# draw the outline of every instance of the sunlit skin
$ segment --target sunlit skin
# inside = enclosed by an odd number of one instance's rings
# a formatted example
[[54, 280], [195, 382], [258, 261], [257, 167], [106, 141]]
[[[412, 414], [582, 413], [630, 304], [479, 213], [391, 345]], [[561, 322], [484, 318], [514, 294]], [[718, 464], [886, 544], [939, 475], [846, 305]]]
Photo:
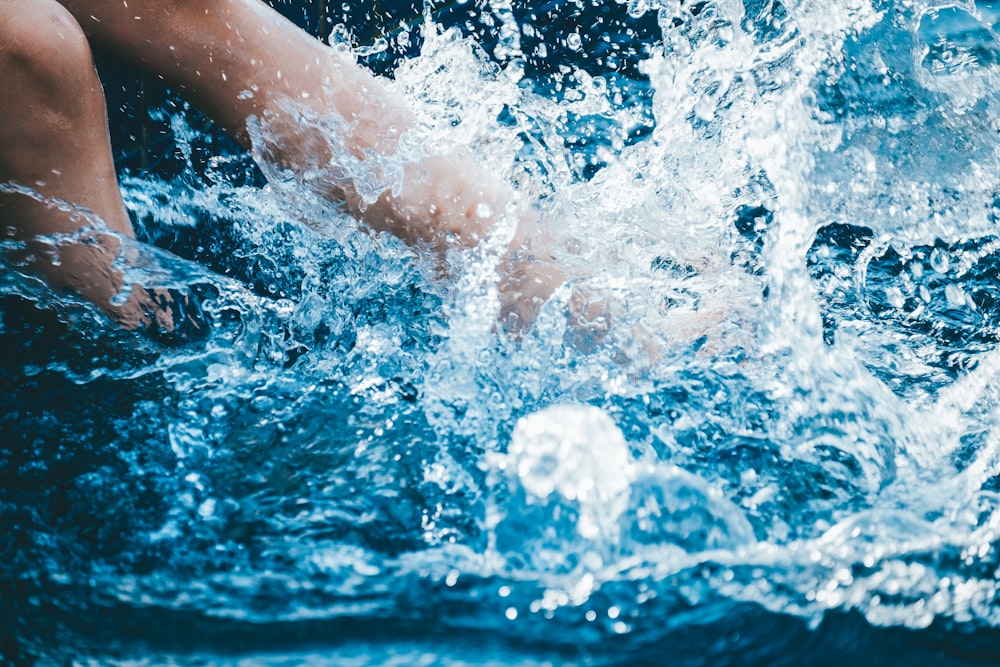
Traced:
[[[324, 137], [311, 136], [289, 115], [289, 100], [300, 109], [320, 114], [334, 112], [347, 121], [344, 143], [356, 156], [367, 150], [392, 155], [400, 136], [415, 123], [405, 102], [347, 54], [328, 48], [257, 0], [0, 0], [0, 118], [0, 182], [29, 188], [43, 199], [15, 193], [0, 194], [0, 221], [8, 237], [29, 242], [22, 259], [57, 287], [72, 289], [99, 305], [125, 326], [137, 326], [146, 317], [141, 289], [124, 305], [112, 305], [112, 297], [123, 290], [121, 275], [110, 266], [119, 240], [106, 234], [61, 250], [56, 260], [47, 246], [30, 243], [36, 236], [76, 231], [87, 224], [72, 207], [93, 212], [109, 228], [128, 238], [134, 234], [119, 191], [111, 151], [103, 90], [93, 65], [92, 49], [136, 65], [176, 89], [246, 148], [250, 148], [247, 120], [252, 117], [263, 119], [268, 129], [268, 144], [256, 148], [282, 167], [297, 173], [332, 159]], [[391, 232], [411, 244], [437, 249], [475, 245], [487, 235], [513, 199], [510, 189], [465, 155], [431, 155], [406, 164], [400, 195], [384, 194], [367, 206], [349, 182], [326, 182], [321, 192], [376, 230]], [[532, 222], [525, 215], [508, 256], [500, 261], [500, 290], [505, 314], [514, 313], [524, 327], [563, 277], [548, 260], [524, 249]]]

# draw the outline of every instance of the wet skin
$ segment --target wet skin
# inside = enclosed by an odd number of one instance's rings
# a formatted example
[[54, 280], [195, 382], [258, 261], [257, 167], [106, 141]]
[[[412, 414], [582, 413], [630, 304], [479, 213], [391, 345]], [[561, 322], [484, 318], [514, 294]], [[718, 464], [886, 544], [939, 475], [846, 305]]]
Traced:
[[[87, 230], [96, 220], [124, 238], [134, 234], [119, 191], [111, 152], [104, 96], [93, 62], [92, 48], [133, 64], [158, 77], [185, 96], [246, 148], [251, 148], [247, 120], [255, 117], [268, 127], [266, 145], [253, 147], [270, 161], [297, 174], [330, 163], [332, 156], [326, 139], [300, 127], [293, 112], [339, 115], [345, 122], [343, 145], [358, 158], [368, 151], [390, 156], [414, 121], [404, 101], [347, 54], [328, 48], [257, 0], [0, 0], [0, 88], [18, 92], [0, 97], [0, 181], [9, 191], [0, 193], [0, 220], [7, 237], [27, 244], [16, 259], [42, 275], [55, 287], [72, 289], [95, 303], [127, 327], [137, 326], [152, 316], [145, 290], [133, 290], [126, 304], [111, 303], [123, 289], [121, 274], [112, 266], [120, 237], [94, 230], [55, 253], [51, 245], [35, 241], [38, 236]], [[374, 203], [365, 204], [350, 180], [334, 178], [319, 181], [319, 193], [336, 202], [374, 229], [393, 233], [409, 243], [435, 249], [475, 245], [492, 229], [513, 198], [507, 186], [480, 168], [469, 155], [429, 155], [406, 164], [400, 194], [383, 193]], [[509, 254], [501, 260], [500, 292], [506, 313], [517, 313], [523, 325], [563, 277], [539, 252], [525, 252], [532, 219], [524, 215]]]

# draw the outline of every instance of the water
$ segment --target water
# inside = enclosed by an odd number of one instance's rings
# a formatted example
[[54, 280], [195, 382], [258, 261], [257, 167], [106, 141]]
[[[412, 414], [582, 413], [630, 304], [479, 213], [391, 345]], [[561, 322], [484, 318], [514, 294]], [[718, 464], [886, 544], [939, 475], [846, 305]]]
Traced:
[[[659, 1], [586, 6], [486, 4], [473, 8], [491, 29], [455, 31], [425, 21], [391, 38], [421, 53], [397, 65], [393, 84], [412, 100], [421, 125], [409, 144], [414, 151], [464, 149], [515, 185], [570, 276], [521, 338], [497, 326], [496, 250], [511, 232], [509, 222], [479, 249], [451, 253], [443, 280], [436, 259], [364, 230], [300, 182], [236, 154], [204, 159], [206, 137], [182, 110], [171, 117], [186, 167], [176, 178], [130, 175], [122, 185], [143, 242], [126, 245], [123, 262], [131, 278], [200, 303], [192, 325], [175, 334], [120, 332], [92, 308], [13, 270], [2, 278], [3, 386], [0, 519], [0, 654], [11, 663], [459, 665], [981, 664], [997, 662], [1000, 511], [998, 238], [1000, 10], [984, 2]], [[370, 187], [390, 187], [394, 164], [381, 164]]]

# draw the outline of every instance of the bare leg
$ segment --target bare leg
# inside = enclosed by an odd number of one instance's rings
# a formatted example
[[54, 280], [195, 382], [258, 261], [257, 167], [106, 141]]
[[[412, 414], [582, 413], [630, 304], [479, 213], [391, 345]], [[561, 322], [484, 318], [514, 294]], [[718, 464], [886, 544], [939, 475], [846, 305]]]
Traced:
[[[296, 172], [329, 164], [331, 156], [324, 137], [310, 136], [289, 111], [289, 103], [320, 116], [333, 111], [345, 120], [349, 128], [343, 138], [348, 150], [359, 156], [367, 150], [386, 155], [395, 152], [400, 135], [414, 124], [405, 102], [389, 92], [383, 83], [347, 56], [313, 39], [258, 0], [127, 0], [62, 0], [96, 45], [161, 76], [247, 147], [249, 143], [246, 120], [251, 116], [267, 119], [272, 141], [265, 149], [273, 160]], [[468, 159], [458, 156], [433, 156], [405, 167], [403, 186], [398, 198], [386, 192], [376, 202], [366, 205], [350, 182], [333, 182], [323, 195], [345, 202], [349, 210], [376, 230], [388, 230], [409, 242], [445, 246], [456, 242], [473, 246], [487, 233], [512, 197], [507, 188]]]
[[[346, 55], [327, 48], [257, 0], [61, 0], [94, 44], [165, 78], [246, 146], [249, 142], [247, 120], [251, 115], [267, 120], [271, 132], [269, 145], [263, 147], [277, 163], [299, 173], [331, 161], [326, 138], [302, 131], [288, 102], [320, 116], [333, 110], [349, 124], [342, 141], [356, 156], [370, 150], [387, 156], [395, 150], [400, 136], [413, 122], [404, 102], [391, 94], [381, 82]], [[116, 185], [108, 142], [103, 98], [81, 30], [52, 0], [0, 0], [1, 80], [8, 90], [29, 91], [0, 103], [0, 112], [17, 121], [0, 130], [0, 181], [13, 181], [94, 211], [112, 228], [126, 234], [132, 233]], [[456, 243], [475, 245], [492, 227], [513, 198], [509, 188], [462, 156], [431, 156], [405, 166], [403, 186], [397, 197], [387, 192], [367, 206], [351, 182], [331, 180], [323, 195], [345, 201], [348, 209], [375, 229], [390, 231], [409, 242], [445, 248]], [[74, 288], [129, 324], [134, 315], [110, 307], [108, 299], [120, 289], [120, 280], [109, 269], [112, 248], [82, 246], [74, 256], [61, 257], [61, 267], [43, 259], [36, 264], [54, 283]], [[0, 214], [23, 236], [78, 229], [80, 221], [20, 196], [4, 197]], [[559, 272], [511, 257], [503, 266], [511, 273], [501, 292], [508, 309], [522, 310], [513, 301], [545, 299], [559, 278]], [[520, 327], [531, 321], [531, 308], [520, 312]]]
[[29, 242], [23, 259], [56, 286], [72, 288], [127, 322], [135, 316], [135, 309], [111, 308], [109, 301], [121, 288], [121, 281], [110, 266], [118, 241], [109, 235], [91, 237], [90, 242], [61, 247], [54, 256], [51, 247], [31, 241], [38, 235], [76, 232], [88, 221], [78, 212], [43, 199], [60, 200], [94, 213], [109, 228], [129, 237], [132, 232], [117, 184], [108, 135], [104, 96], [85, 36], [73, 17], [54, 0], [0, 0], [0, 91], [0, 119], [0, 184], [12, 184], [36, 192], [43, 200], [25, 194], [0, 193], [0, 220], [7, 238]]
[[[387, 155], [395, 150], [400, 136], [414, 124], [405, 102], [389, 92], [383, 83], [348, 57], [321, 44], [257, 0], [128, 0], [127, 8], [121, 0], [62, 0], [75, 14], [96, 43], [126, 59], [140, 62], [187, 94], [191, 100], [247, 147], [247, 119], [252, 116], [269, 118], [273, 143], [266, 147], [274, 160], [296, 172], [331, 161], [324, 138], [311, 136], [288, 113], [290, 101], [319, 115], [333, 110], [352, 126], [344, 141], [357, 155], [368, 149]], [[377, 230], [388, 230], [412, 244], [424, 243], [443, 249], [456, 242], [473, 246], [488, 233], [513, 198], [507, 186], [464, 156], [438, 155], [407, 165], [402, 190], [397, 197], [385, 192], [373, 205], [364, 206], [349, 182], [329, 189], [328, 198], [346, 201], [349, 210]], [[544, 248], [528, 249], [533, 218], [523, 215], [512, 248], [500, 265], [504, 320], [516, 331], [529, 327], [541, 304], [565, 278]]]

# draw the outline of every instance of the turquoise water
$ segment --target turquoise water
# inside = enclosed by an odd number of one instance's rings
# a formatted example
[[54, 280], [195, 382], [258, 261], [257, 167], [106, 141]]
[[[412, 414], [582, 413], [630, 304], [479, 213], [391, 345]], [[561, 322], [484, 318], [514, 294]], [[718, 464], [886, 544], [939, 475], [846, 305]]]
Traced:
[[[464, 149], [515, 186], [570, 276], [522, 338], [497, 327], [496, 257], [512, 229], [508, 219], [482, 247], [450, 254], [443, 279], [436, 259], [369, 232], [314, 194], [323, 174], [294, 179], [247, 156], [218, 150], [191, 111], [168, 112], [184, 167], [177, 176], [125, 175], [123, 189], [142, 240], [124, 247], [120, 264], [131, 280], [189, 296], [192, 324], [175, 334], [119, 331], [94, 309], [10, 267], [0, 280], [4, 402], [0, 416], [0, 656], [14, 664], [481, 665], [988, 664], [1000, 661], [998, 351], [1000, 128], [998, 10], [983, 2], [672, 2], [525, 5], [477, 4], [492, 30], [448, 30], [432, 21], [401, 28], [391, 39], [420, 43], [419, 54], [397, 64], [392, 84], [412, 101], [421, 123], [407, 143], [409, 154]], [[392, 186], [399, 157], [358, 169], [374, 193]], [[597, 319], [580, 322], [580, 300], [602, 306]]]

